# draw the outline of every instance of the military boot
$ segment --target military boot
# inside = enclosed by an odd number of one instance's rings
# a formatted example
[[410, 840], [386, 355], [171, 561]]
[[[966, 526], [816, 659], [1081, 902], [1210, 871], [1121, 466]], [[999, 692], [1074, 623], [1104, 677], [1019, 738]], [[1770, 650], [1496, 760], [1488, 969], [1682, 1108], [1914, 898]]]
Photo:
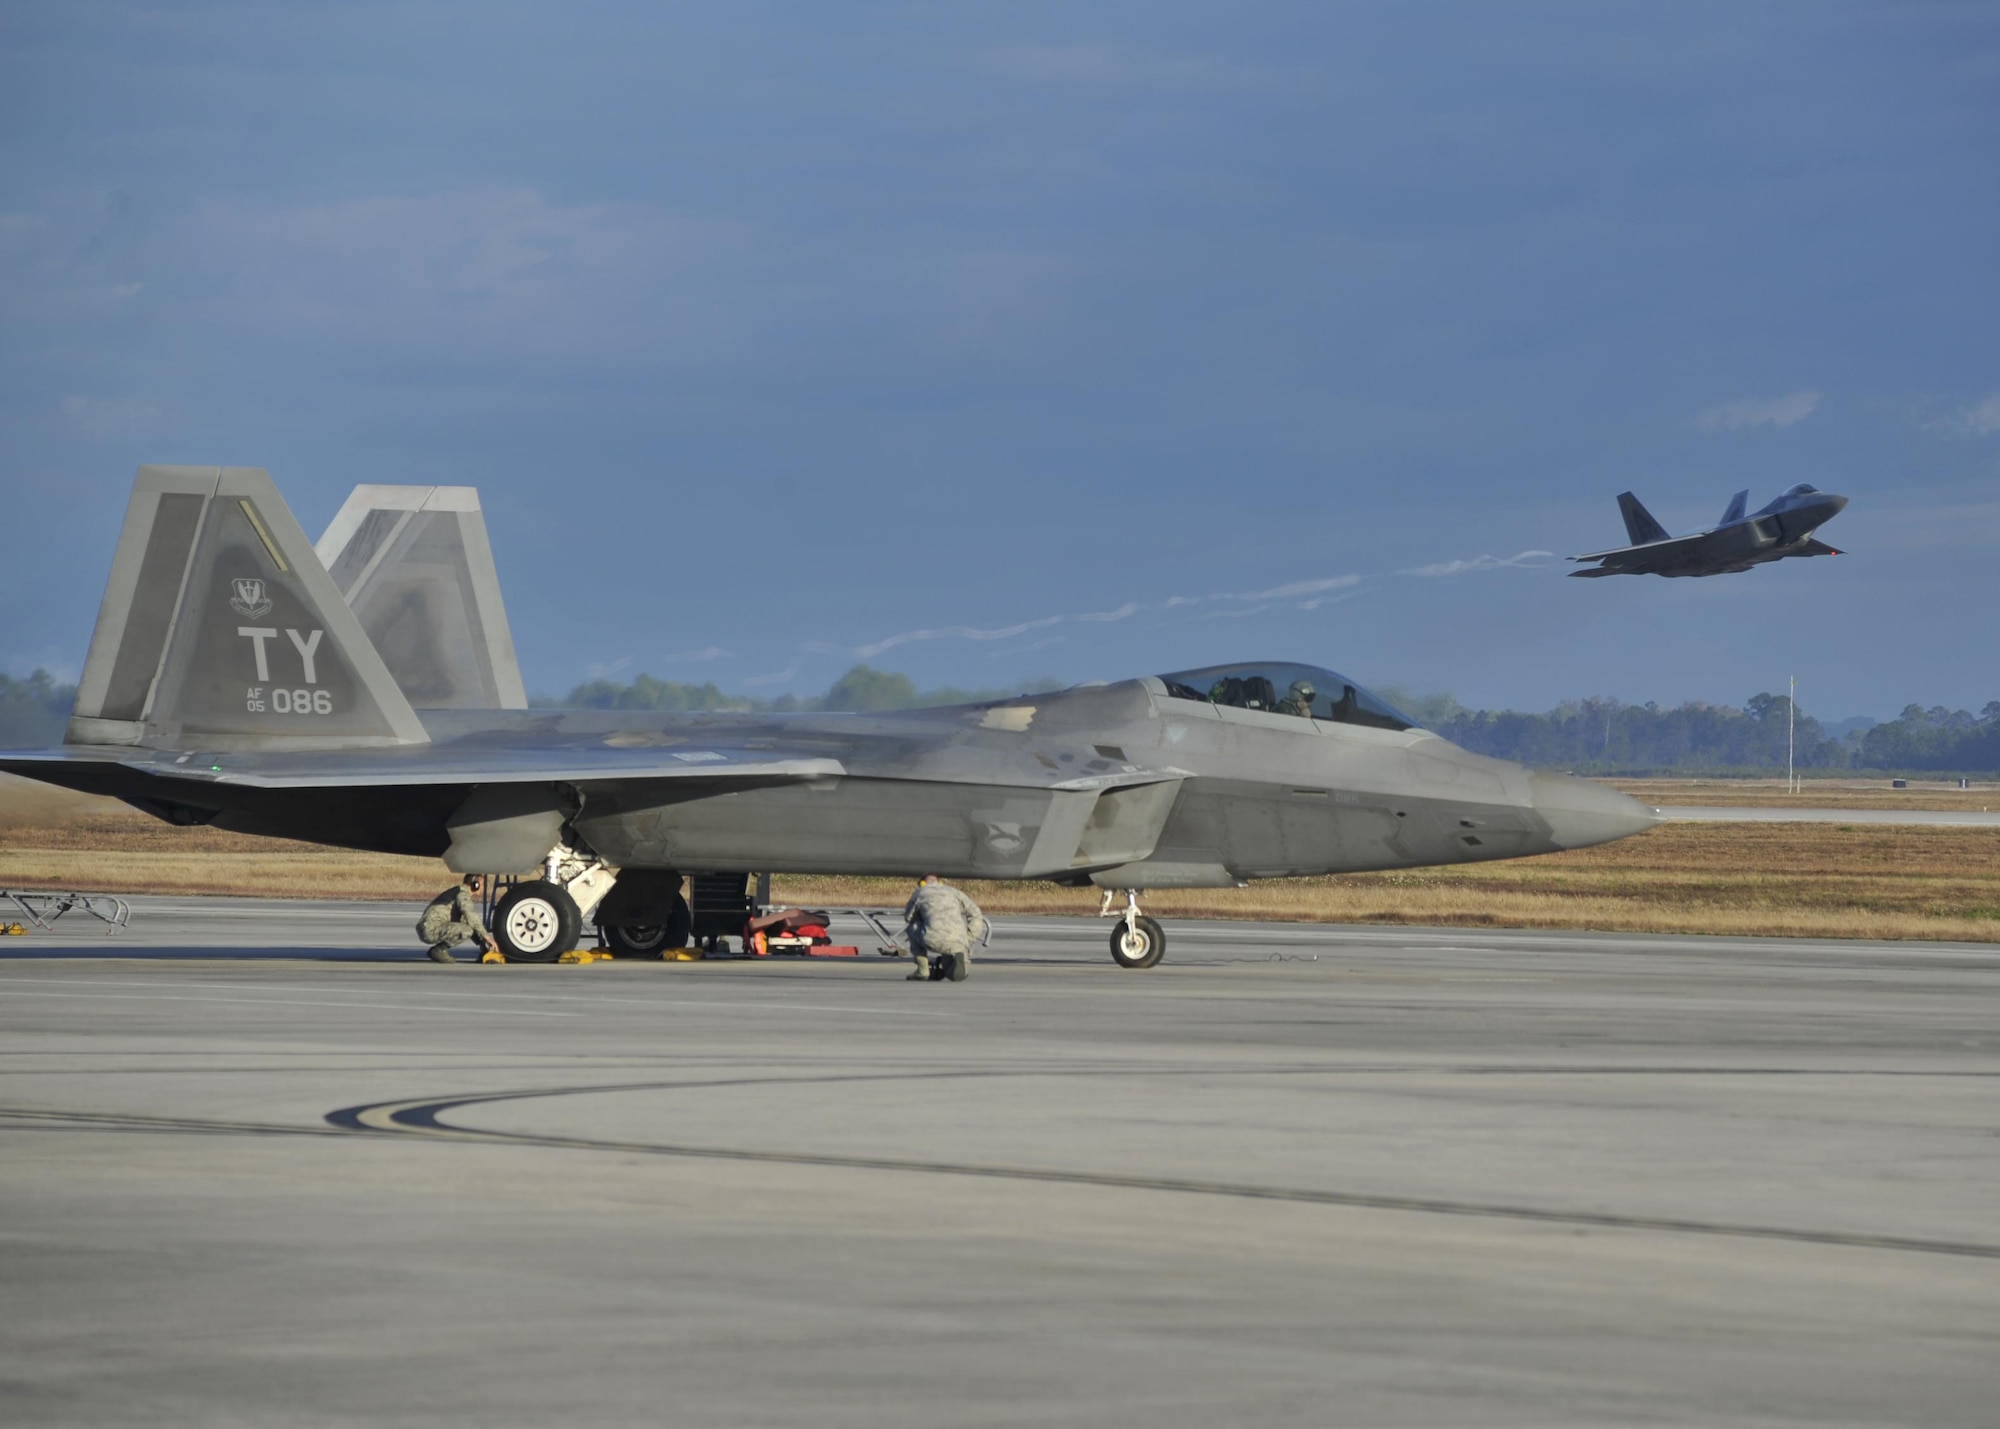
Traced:
[[429, 947], [428, 954], [431, 961], [446, 964], [454, 964], [458, 961], [453, 954], [450, 944], [441, 942]]
[[907, 980], [914, 981], [927, 981], [934, 980], [935, 976], [931, 962], [924, 954], [919, 953], [914, 955], [914, 969]]
[[963, 981], [969, 976], [972, 960], [970, 949], [951, 956], [949, 967], [946, 974], [950, 981], [955, 982]]

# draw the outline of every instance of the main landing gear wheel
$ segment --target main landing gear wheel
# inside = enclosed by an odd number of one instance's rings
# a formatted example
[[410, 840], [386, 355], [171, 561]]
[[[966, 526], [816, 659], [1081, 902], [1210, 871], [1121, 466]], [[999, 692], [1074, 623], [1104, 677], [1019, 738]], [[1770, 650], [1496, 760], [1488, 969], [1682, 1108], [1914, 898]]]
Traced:
[[669, 950], [686, 947], [692, 924], [691, 910], [685, 899], [676, 894], [667, 922], [656, 926], [623, 926], [599, 925], [606, 946], [615, 954], [621, 956], [658, 956]]
[[1120, 967], [1128, 969], [1144, 969], [1152, 967], [1160, 961], [1165, 951], [1165, 937], [1161, 924], [1149, 916], [1140, 915], [1133, 919], [1130, 927], [1122, 917], [1113, 927], [1110, 938], [1110, 948], [1113, 959]]
[[578, 945], [583, 920], [574, 900], [561, 886], [542, 879], [515, 887], [501, 901], [496, 910], [493, 935], [500, 952], [510, 962], [551, 963]]

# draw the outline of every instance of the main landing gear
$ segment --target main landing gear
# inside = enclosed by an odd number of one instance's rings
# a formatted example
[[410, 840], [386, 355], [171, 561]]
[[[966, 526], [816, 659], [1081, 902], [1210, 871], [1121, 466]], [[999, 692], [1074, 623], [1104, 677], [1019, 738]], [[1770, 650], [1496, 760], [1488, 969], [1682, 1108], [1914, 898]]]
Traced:
[[1165, 936], [1160, 922], [1140, 912], [1137, 889], [1125, 889], [1126, 904], [1122, 909], [1114, 908], [1115, 890], [1105, 889], [1099, 916], [1117, 918], [1109, 940], [1113, 960], [1122, 968], [1138, 970], [1153, 967], [1162, 959], [1165, 949]]

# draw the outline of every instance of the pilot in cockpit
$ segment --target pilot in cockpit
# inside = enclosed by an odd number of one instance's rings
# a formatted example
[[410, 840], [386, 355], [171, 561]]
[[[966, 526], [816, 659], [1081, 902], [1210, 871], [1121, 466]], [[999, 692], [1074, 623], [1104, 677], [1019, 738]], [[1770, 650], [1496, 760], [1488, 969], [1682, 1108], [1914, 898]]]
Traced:
[[1312, 714], [1312, 704], [1316, 694], [1315, 688], [1309, 680], [1299, 679], [1290, 685], [1287, 697], [1275, 706], [1278, 713], [1310, 718]]

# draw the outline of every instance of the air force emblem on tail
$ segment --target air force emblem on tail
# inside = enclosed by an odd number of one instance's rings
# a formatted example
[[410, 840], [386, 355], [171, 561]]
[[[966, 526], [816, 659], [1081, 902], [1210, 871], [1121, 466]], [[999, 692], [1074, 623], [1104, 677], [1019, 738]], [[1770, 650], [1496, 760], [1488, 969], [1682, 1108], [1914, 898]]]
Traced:
[[264, 581], [260, 578], [240, 577], [232, 581], [232, 594], [228, 604], [245, 618], [255, 619], [268, 613], [273, 605], [266, 592]]

